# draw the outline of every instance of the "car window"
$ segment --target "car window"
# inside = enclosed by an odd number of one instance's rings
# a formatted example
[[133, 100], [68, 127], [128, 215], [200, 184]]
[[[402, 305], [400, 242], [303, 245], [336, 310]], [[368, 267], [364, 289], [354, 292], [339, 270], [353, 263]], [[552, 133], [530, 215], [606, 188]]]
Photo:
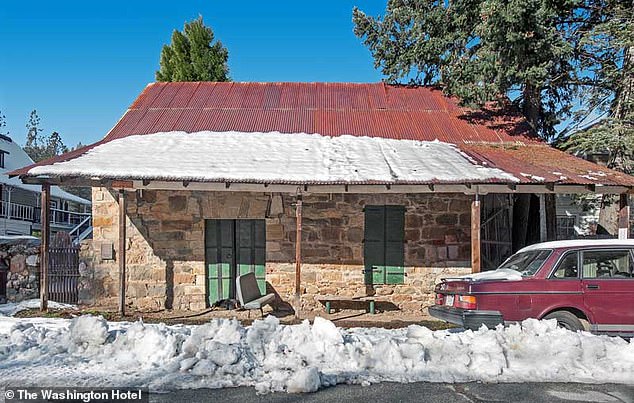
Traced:
[[572, 252], [566, 254], [560, 261], [556, 269], [552, 275], [552, 278], [562, 279], [569, 278], [578, 278], [578, 252]]
[[532, 250], [534, 251], [521, 252], [514, 254], [498, 267], [498, 269], [510, 269], [515, 270], [526, 276], [532, 276], [539, 270], [552, 251], [553, 250]]
[[617, 250], [591, 250], [583, 252], [583, 278], [599, 278], [603, 279], [612, 278], [634, 278], [634, 274], [632, 256], [630, 249], [619, 249]]

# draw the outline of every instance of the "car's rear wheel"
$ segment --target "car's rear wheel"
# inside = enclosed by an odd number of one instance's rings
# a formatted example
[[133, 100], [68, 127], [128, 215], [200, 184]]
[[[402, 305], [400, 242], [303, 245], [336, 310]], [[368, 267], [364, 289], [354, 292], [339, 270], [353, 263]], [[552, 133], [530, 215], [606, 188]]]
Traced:
[[556, 311], [558, 312], [553, 312], [543, 317], [543, 319], [556, 319], [558, 326], [559, 326], [572, 331], [581, 331], [586, 330], [582, 322], [578, 317], [571, 313], [566, 311]]

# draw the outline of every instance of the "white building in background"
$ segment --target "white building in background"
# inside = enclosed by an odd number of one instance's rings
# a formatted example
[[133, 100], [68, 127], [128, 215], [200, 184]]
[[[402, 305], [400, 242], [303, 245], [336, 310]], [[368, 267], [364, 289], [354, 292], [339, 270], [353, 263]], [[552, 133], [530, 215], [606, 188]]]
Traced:
[[566, 194], [557, 195], [556, 211], [557, 219], [557, 239], [561, 240], [582, 238], [595, 235], [599, 218], [599, 206], [601, 198], [600, 195], [589, 195], [582, 197]]
[[[10, 178], [7, 173], [24, 166], [32, 164], [32, 160], [23, 149], [8, 136], [0, 135], [0, 235], [34, 235], [39, 236], [41, 228], [40, 214], [41, 196], [41, 186], [35, 185], [23, 184], [18, 177]], [[62, 231], [71, 233], [72, 237], [82, 239], [89, 235], [92, 229], [90, 220], [91, 212], [91, 201], [82, 198], [69, 193], [56, 186], [51, 186], [51, 231], [54, 233]]]

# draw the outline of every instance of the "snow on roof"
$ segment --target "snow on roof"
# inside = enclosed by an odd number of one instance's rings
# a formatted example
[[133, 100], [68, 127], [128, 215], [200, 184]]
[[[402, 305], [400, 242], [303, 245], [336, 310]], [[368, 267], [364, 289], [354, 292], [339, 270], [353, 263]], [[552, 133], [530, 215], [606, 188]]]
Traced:
[[544, 249], [566, 248], [573, 247], [591, 247], [614, 246], [625, 246], [630, 247], [634, 246], [634, 239], [578, 239], [576, 240], [567, 240], [543, 242], [527, 246], [517, 252], [521, 252]]
[[[0, 183], [8, 186], [12, 186], [18, 188], [37, 193], [41, 193], [41, 187], [37, 185], [24, 184], [18, 177], [9, 178], [8, 173], [19, 168], [33, 164], [33, 160], [28, 155], [18, 144], [10, 140], [4, 138], [0, 138], [0, 150], [6, 153], [4, 158], [5, 162], [4, 168], [0, 168]], [[90, 201], [71, 194], [63, 190], [57, 186], [51, 186], [51, 196], [57, 198], [63, 199], [83, 204], [90, 204]]]
[[221, 132], [202, 131], [193, 133], [169, 132], [130, 136], [99, 145], [74, 159], [49, 165], [33, 167], [28, 171], [29, 175], [101, 177], [115, 179], [183, 180], [217, 182], [290, 183], [438, 183], [491, 182], [514, 183], [519, 179], [501, 170], [479, 165], [452, 144], [436, 141], [399, 140], [372, 137], [344, 136], [333, 137], [302, 133], [289, 134], [276, 132], [265, 133]]

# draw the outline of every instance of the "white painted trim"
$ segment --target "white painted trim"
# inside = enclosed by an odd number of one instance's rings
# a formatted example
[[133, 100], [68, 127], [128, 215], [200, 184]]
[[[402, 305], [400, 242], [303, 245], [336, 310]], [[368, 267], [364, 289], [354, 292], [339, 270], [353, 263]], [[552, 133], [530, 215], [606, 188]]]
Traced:
[[594, 324], [592, 325], [591, 326], [591, 330], [596, 331], [616, 332], [621, 331], [634, 331], [634, 325], [616, 324]]
[[619, 228], [618, 231], [618, 239], [628, 239], [628, 228]]

